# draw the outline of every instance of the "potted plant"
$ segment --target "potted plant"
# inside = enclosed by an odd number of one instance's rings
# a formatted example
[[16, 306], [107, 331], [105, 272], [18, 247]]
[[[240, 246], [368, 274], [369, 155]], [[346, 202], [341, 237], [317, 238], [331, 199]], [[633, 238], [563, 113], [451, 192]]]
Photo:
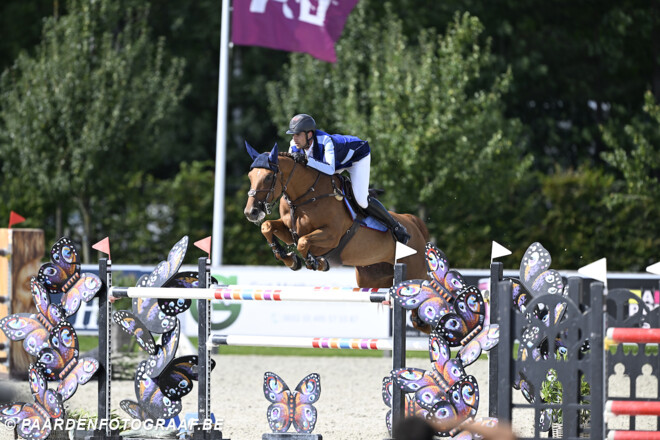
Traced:
[[[555, 369], [550, 369], [546, 376], [546, 380], [542, 383], [540, 393], [542, 399], [545, 403], [556, 404], [561, 404], [563, 396], [563, 387], [561, 382], [557, 380], [557, 375]], [[563, 435], [563, 416], [561, 408], [553, 408], [550, 410], [551, 418], [552, 438], [561, 438]], [[579, 402], [586, 404], [591, 402], [584, 397], [590, 396], [590, 385], [585, 380], [583, 375], [581, 378]], [[579, 424], [583, 432], [589, 426], [590, 420], [590, 410], [579, 410]], [[589, 435], [581, 434], [581, 436], [588, 438]]]

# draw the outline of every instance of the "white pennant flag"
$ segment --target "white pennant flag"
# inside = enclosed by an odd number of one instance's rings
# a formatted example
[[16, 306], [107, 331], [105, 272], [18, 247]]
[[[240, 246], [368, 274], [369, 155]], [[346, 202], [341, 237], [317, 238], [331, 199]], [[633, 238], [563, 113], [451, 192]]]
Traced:
[[495, 259], [504, 256], [510, 255], [512, 252], [506, 248], [495, 241], [492, 241], [491, 262]]
[[660, 262], [658, 262], [656, 263], [651, 265], [646, 268], [646, 271], [652, 274], [659, 275], [660, 275]]
[[595, 279], [604, 283], [607, 288], [607, 269], [606, 258], [603, 258], [578, 269], [578, 273], [587, 277]]
[[406, 257], [414, 254], [418, 252], [414, 249], [397, 241], [396, 243], [395, 256], [395, 263], [399, 260]]

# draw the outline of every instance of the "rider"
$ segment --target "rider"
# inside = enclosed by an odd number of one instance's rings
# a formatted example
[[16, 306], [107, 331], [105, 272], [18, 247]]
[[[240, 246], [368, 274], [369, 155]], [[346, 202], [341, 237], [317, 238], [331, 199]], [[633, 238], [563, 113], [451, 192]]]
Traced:
[[287, 133], [293, 135], [289, 151], [296, 162], [303, 163], [327, 175], [339, 174], [342, 170], [347, 170], [350, 176], [355, 200], [367, 213], [384, 223], [392, 232], [396, 240], [404, 244], [408, 242], [410, 236], [404, 226], [397, 222], [380, 202], [368, 194], [370, 170], [370, 148], [367, 141], [362, 140], [354, 136], [336, 134], [330, 135], [316, 128], [316, 123], [310, 115], [304, 114], [298, 114], [291, 119]]

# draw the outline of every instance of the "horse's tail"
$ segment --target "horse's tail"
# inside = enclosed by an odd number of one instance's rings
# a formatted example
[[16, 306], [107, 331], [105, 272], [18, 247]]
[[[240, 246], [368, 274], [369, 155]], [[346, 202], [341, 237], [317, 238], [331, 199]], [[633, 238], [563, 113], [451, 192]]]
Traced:
[[430, 234], [428, 229], [426, 225], [423, 220], [418, 217], [419, 216], [412, 215], [413, 221], [421, 231], [424, 238], [425, 242], [429, 241]]

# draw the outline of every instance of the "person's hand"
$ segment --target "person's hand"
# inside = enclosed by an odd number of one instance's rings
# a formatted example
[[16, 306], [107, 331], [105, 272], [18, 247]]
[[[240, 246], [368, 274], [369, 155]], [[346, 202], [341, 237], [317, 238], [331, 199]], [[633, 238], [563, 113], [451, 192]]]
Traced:
[[305, 153], [299, 152], [295, 152], [297, 153], [292, 153], [292, 157], [295, 162], [301, 164], [306, 165], [307, 163], [307, 157]]

